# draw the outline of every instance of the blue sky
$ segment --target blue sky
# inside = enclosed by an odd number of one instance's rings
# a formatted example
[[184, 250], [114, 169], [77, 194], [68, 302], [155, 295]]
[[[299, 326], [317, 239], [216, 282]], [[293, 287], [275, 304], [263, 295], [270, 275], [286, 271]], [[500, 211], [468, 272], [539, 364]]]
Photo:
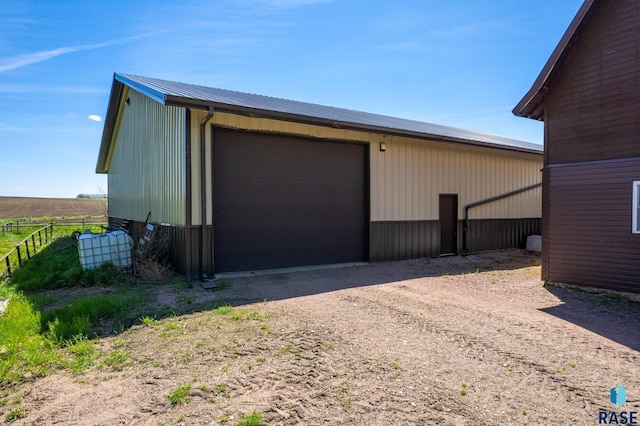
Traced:
[[0, 196], [73, 197], [80, 193], [106, 193], [106, 177], [94, 173], [113, 73], [120, 72], [242, 91], [436, 123], [542, 143], [543, 123], [513, 116], [511, 110], [530, 87], [581, 4], [583, 0], [393, 0], [183, 0], [179, 1], [145, 0], [80, 1], [18, 0], [4, 3], [0, 11]]

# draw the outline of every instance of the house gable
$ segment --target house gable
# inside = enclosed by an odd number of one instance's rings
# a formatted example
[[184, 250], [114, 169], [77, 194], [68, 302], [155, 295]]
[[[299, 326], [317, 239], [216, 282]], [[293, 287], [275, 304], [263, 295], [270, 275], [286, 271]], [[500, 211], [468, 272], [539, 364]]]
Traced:
[[640, 25], [640, 6], [636, 0], [617, 0], [613, 2], [600, 1], [594, 6], [593, 15], [589, 23], [583, 30], [566, 56], [562, 66], [549, 83], [544, 102], [547, 164], [571, 162], [602, 160], [640, 156], [640, 140], [637, 136], [640, 129]]
[[542, 280], [634, 292], [640, 291], [636, 278], [640, 275], [640, 253], [638, 249], [638, 234], [632, 229], [632, 218], [639, 208], [633, 204], [635, 184], [640, 178], [640, 6], [636, 0], [586, 0], [531, 89], [514, 109], [514, 114], [545, 121], [545, 133], [543, 183], [542, 259]]

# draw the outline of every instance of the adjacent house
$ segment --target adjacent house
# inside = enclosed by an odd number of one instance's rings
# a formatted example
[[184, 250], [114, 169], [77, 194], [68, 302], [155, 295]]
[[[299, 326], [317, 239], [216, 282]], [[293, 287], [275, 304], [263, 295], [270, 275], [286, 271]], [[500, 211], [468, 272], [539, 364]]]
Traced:
[[96, 172], [108, 174], [109, 220], [152, 221], [170, 237], [173, 262], [177, 270], [192, 278], [209, 277], [216, 273], [312, 265], [420, 258], [523, 246], [527, 235], [540, 233], [542, 146], [530, 143], [428, 123], [263, 96], [118, 73], [114, 75]]
[[640, 3], [636, 0], [586, 0], [531, 88], [513, 111], [516, 115], [544, 121], [543, 217], [542, 234], [542, 278], [548, 281], [634, 292], [640, 292], [640, 115]]

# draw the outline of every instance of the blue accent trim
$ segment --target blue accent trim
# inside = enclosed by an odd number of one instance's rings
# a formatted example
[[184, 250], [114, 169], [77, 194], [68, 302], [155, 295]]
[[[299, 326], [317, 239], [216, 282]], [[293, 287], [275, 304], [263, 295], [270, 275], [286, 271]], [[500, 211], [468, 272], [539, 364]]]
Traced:
[[165, 101], [166, 94], [160, 91], [153, 89], [148, 86], [134, 81], [127, 78], [120, 74], [116, 73], [114, 75], [114, 79], [120, 82], [162, 104], [166, 106], [166, 99]]

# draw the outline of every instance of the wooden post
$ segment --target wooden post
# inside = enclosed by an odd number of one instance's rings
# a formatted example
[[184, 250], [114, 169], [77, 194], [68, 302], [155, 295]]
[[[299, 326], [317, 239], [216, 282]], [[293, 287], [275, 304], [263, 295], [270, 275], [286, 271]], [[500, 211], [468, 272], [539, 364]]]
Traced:
[[[38, 230], [38, 234], [40, 247], [42, 247], [42, 241], [41, 230]], [[46, 228], [45, 231], [46, 233]]]
[[30, 254], [28, 240], [29, 239], [25, 240], [25, 246], [27, 255], [27, 259], [30, 259]]
[[34, 256], [37, 252], [37, 250], [35, 242], [35, 235], [33, 234], [31, 234], [31, 238], [33, 250]]
[[6, 266], [8, 275], [11, 276], [11, 266], [9, 258], [11, 256], [7, 256], [5, 259]]
[[18, 257], [18, 260], [19, 266], [22, 266], [22, 258], [20, 250], [20, 245], [17, 245], [16, 248], [17, 253]]

